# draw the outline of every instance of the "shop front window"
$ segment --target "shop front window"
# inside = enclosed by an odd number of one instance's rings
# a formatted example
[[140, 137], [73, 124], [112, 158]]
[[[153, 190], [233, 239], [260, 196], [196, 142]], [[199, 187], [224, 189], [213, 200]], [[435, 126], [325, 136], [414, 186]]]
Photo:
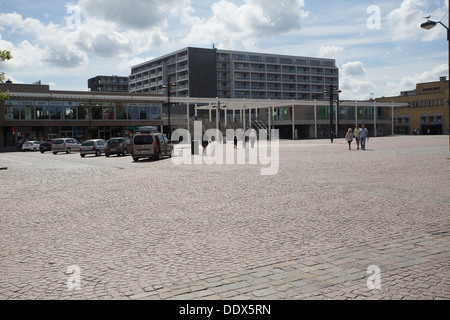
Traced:
[[100, 106], [92, 106], [92, 119], [95, 120], [101, 120], [103, 119], [102, 114], [102, 107]]
[[106, 120], [114, 120], [115, 118], [115, 108], [111, 107], [104, 107], [103, 110], [103, 119]]
[[33, 120], [35, 119], [34, 108], [34, 101], [22, 101], [22, 104], [23, 108], [21, 112], [21, 119], [24, 120]]
[[141, 107], [140, 110], [140, 120], [146, 120], [150, 119], [150, 107]]
[[70, 102], [64, 102], [64, 119], [67, 120], [76, 120], [77, 118], [77, 104], [78, 103], [69, 101]]
[[116, 114], [116, 119], [118, 120], [122, 120], [127, 119], [127, 115], [125, 109], [124, 104], [120, 102], [116, 102], [115, 104]]
[[89, 120], [89, 107], [86, 105], [82, 105], [77, 108], [78, 113], [77, 111], [78, 119], [81, 120]]
[[61, 120], [62, 118], [63, 111], [63, 107], [61, 106], [51, 106], [50, 109], [50, 119], [55, 120]]
[[38, 120], [48, 120], [49, 118], [49, 108], [46, 106], [36, 106], [35, 109], [35, 118]]
[[128, 120], [138, 120], [140, 119], [139, 108], [140, 107], [128, 106]]
[[155, 105], [151, 107], [151, 120], [161, 120], [162, 114], [162, 109], [161, 105]]
[[22, 114], [23, 107], [19, 106], [14, 106], [13, 109], [13, 119], [16, 120], [20, 120], [21, 112]]

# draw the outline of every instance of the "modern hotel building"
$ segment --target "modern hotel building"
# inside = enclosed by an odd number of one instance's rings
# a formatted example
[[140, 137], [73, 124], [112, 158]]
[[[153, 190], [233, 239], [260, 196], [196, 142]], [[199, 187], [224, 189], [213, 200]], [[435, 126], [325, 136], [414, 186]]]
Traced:
[[163, 94], [163, 86], [169, 82], [177, 84], [171, 94], [176, 97], [205, 97], [259, 99], [270, 99], [274, 100], [287, 99], [297, 100], [304, 99], [320, 100], [324, 98], [323, 88], [331, 84], [338, 88], [339, 84], [339, 71], [336, 65], [335, 60], [297, 56], [212, 49], [205, 49], [189, 47], [132, 67], [129, 79], [130, 92], [157, 94]]

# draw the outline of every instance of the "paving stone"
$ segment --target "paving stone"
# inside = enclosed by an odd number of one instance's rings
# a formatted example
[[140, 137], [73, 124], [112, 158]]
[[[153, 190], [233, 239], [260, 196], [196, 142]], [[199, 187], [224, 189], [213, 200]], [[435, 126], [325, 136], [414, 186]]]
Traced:
[[[96, 157], [81, 159], [77, 153], [69, 155], [2, 153], [2, 158], [8, 159], [8, 171], [2, 171], [0, 182], [2, 209], [0, 244], [2, 271], [0, 278], [0, 299], [59, 299], [63, 300], [102, 299], [223, 299], [238, 297], [294, 299], [449, 299], [450, 221], [448, 215], [450, 196], [448, 137], [430, 136], [401, 136], [370, 139], [371, 152], [348, 152], [344, 141], [336, 140], [334, 144], [320, 140], [280, 141], [280, 166], [276, 176], [261, 176], [261, 165], [240, 165], [176, 164], [170, 159], [134, 163], [130, 157]], [[82, 290], [78, 292], [67, 290], [67, 267], [75, 265], [80, 267]], [[382, 290], [368, 291], [369, 265], [380, 266]], [[24, 189], [35, 201], [31, 204], [22, 202]], [[53, 199], [66, 197], [68, 190], [74, 195], [60, 204]], [[149, 188], [158, 189], [158, 196], [150, 196]], [[348, 165], [349, 161], [368, 164], [363, 166]]]

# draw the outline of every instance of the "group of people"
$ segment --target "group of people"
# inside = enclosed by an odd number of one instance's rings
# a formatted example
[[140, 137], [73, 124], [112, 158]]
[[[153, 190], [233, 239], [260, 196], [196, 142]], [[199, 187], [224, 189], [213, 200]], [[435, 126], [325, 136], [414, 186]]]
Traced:
[[345, 138], [349, 145], [349, 150], [352, 150], [351, 145], [353, 141], [353, 139], [356, 139], [357, 147], [357, 149], [366, 150], [366, 142], [369, 138], [369, 133], [367, 129], [363, 123], [359, 129], [358, 124], [355, 129], [349, 128]]

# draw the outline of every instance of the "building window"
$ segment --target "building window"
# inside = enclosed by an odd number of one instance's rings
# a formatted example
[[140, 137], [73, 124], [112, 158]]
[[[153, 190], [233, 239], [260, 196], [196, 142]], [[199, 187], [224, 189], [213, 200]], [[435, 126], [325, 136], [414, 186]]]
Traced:
[[138, 106], [131, 106], [131, 104], [129, 104], [128, 107], [128, 120], [138, 120], [140, 119], [139, 108]]

